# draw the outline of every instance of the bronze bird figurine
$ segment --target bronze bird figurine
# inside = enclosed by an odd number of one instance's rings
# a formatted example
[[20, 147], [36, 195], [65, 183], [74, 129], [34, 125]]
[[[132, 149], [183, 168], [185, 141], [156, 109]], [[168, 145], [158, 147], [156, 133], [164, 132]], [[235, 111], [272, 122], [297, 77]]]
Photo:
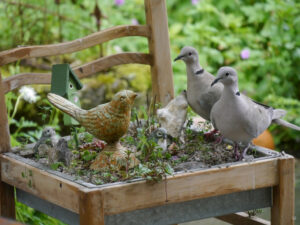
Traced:
[[109, 103], [98, 105], [98, 106], [89, 110], [85, 110], [80, 108], [66, 99], [53, 93], [47, 95], [48, 99], [52, 104], [78, 121], [86, 130], [97, 138], [104, 141], [108, 144], [98, 156], [91, 166], [92, 169], [99, 169], [106, 166], [107, 162], [103, 163], [102, 161], [107, 161], [104, 152], [107, 151], [113, 152], [113, 161], [117, 161], [125, 155], [125, 151], [120, 144], [119, 140], [127, 131], [129, 126], [131, 115], [131, 108], [137, 95], [137, 94], [129, 90], [124, 90], [117, 93]]

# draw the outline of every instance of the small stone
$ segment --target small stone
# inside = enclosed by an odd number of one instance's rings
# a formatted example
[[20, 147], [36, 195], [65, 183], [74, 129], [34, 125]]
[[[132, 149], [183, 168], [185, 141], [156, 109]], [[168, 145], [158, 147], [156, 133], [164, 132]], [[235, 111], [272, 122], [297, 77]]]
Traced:
[[173, 137], [179, 137], [181, 133], [181, 131], [186, 119], [187, 113], [188, 102], [187, 101], [186, 93], [184, 90], [181, 94], [168, 103], [169, 104], [165, 107], [157, 110], [157, 116], [161, 126], [167, 130], [167, 133]]

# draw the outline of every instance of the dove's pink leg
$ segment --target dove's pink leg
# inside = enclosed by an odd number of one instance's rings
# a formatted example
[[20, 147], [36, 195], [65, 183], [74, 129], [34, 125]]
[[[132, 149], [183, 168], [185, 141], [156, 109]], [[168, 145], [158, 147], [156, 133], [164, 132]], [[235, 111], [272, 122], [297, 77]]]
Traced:
[[241, 155], [242, 159], [247, 158], [247, 152], [250, 146], [250, 142], [244, 150], [243, 149], [243, 154]]
[[222, 136], [224, 135], [218, 135], [220, 136], [216, 137], [216, 139], [214, 143], [215, 144], [217, 145], [222, 143], [224, 137]]
[[234, 155], [236, 160], [239, 160], [240, 156], [239, 152], [238, 151], [238, 144], [236, 143], [234, 143]]

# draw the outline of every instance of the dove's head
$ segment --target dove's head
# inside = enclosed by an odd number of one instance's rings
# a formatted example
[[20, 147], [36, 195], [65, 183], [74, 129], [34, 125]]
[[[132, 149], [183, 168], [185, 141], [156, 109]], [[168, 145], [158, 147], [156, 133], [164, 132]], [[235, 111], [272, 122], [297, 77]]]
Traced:
[[179, 60], [183, 60], [186, 63], [191, 63], [198, 62], [198, 53], [196, 49], [192, 47], [188, 46], [186, 46], [182, 48], [180, 54], [173, 60], [175, 61]]
[[110, 104], [112, 107], [120, 112], [124, 112], [130, 110], [132, 106], [137, 95], [136, 93], [130, 90], [124, 90], [115, 94], [113, 98], [110, 103]]
[[222, 67], [218, 70], [216, 78], [212, 83], [211, 86], [219, 82], [225, 85], [226, 86], [233, 85], [231, 84], [236, 84], [238, 81], [237, 73], [235, 69], [231, 67]]

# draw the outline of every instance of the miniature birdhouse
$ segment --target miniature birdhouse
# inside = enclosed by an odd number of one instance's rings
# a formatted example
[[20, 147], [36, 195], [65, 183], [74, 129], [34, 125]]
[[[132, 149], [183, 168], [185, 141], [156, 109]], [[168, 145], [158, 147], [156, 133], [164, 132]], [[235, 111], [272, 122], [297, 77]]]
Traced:
[[[76, 105], [80, 107], [80, 103], [78, 94], [78, 90], [80, 90], [83, 86], [82, 84], [76, 75], [72, 70], [69, 64], [57, 64], [52, 66], [51, 92], [61, 96], [67, 99]], [[79, 123], [74, 119], [68, 115], [64, 113], [64, 124], [67, 125], [78, 125]]]

